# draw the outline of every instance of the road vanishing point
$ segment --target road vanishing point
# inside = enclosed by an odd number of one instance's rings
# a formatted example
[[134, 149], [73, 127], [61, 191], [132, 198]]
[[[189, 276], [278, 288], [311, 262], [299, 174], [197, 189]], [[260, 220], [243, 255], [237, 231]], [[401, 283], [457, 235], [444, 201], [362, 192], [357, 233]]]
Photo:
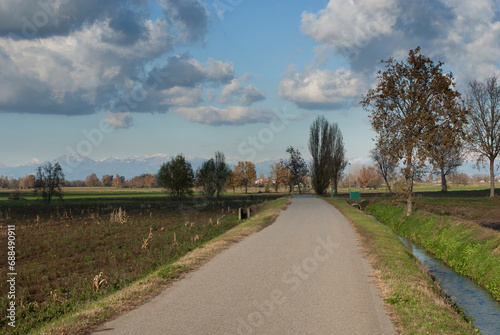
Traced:
[[219, 335], [230, 334], [358, 334], [362, 335], [397, 334], [392, 323], [384, 308], [380, 292], [370, 274], [374, 271], [362, 255], [356, 234], [345, 218], [332, 206], [323, 200], [309, 196], [294, 196], [289, 207], [283, 211], [272, 225], [248, 237], [224, 251], [200, 268], [166, 289], [160, 294], [144, 305], [102, 325], [94, 334], [99, 335], [124, 334], [215, 334]]

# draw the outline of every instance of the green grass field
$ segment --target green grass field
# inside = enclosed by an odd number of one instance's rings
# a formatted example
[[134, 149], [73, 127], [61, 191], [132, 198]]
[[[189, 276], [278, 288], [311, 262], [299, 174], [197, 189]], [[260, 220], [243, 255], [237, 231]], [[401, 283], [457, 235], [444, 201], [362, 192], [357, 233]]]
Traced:
[[[126, 198], [149, 197], [168, 197], [169, 195], [163, 188], [123, 188], [101, 187], [71, 187], [67, 188], [63, 188], [63, 200], [75, 200], [99, 198]], [[39, 200], [39, 197], [35, 196], [32, 190], [18, 190], [0, 189], [0, 206], [4, 201], [8, 201], [10, 196], [14, 193], [28, 201], [34, 201]], [[449, 194], [453, 195], [459, 192], [484, 192], [486, 195], [490, 188], [484, 184], [473, 184], [466, 186], [449, 186]], [[436, 183], [432, 184], [425, 183], [421, 184], [417, 183], [414, 187], [415, 193], [424, 193], [441, 195], [441, 185]], [[386, 185], [382, 185], [379, 189], [361, 189], [361, 194], [373, 196], [378, 194], [383, 195], [388, 193]], [[275, 194], [275, 190], [271, 188], [267, 193], [264, 187], [248, 187], [248, 194], [260, 194], [264, 193]], [[222, 195], [241, 195], [245, 194], [244, 189], [239, 188], [234, 191], [230, 190], [225, 191]], [[345, 196], [349, 194], [349, 188], [339, 188], [338, 193]], [[280, 188], [278, 194], [288, 195], [288, 188]], [[194, 196], [203, 196], [201, 189], [194, 189]], [[311, 188], [304, 188], [302, 193], [309, 194], [313, 193]], [[60, 200], [54, 199], [55, 203]], [[298, 193], [295, 188], [294, 193]], [[17, 202], [23, 203], [23, 200]]]
[[[72, 188], [62, 188], [63, 201], [104, 198], [132, 198], [155, 197], [170, 197], [169, 193], [161, 188], [122, 188], [100, 187], [76, 187]], [[8, 201], [13, 193], [25, 200], [11, 201], [11, 203], [19, 203], [23, 204], [27, 201], [41, 201], [41, 197], [33, 194], [33, 190], [26, 189], [20, 190], [0, 189], [0, 205], [4, 202]], [[226, 191], [221, 194], [224, 196], [244, 195], [268, 194], [278, 194], [285, 195], [289, 193], [285, 188], [281, 188], [277, 193], [273, 188], [266, 193], [264, 187], [248, 187], [248, 193], [244, 193], [244, 189], [236, 189], [236, 191]], [[203, 197], [203, 192], [199, 189], [194, 189], [193, 195]], [[54, 203], [62, 202], [57, 198], [53, 198]]]

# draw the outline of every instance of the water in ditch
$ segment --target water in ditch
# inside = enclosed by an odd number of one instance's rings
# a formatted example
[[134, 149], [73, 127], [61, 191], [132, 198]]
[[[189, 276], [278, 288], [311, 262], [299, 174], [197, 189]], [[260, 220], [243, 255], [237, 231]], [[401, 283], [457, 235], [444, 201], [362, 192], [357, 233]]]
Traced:
[[500, 334], [500, 303], [496, 301], [491, 294], [467, 277], [458, 274], [441, 261], [431, 256], [422, 248], [418, 246], [408, 239], [398, 235], [399, 239], [403, 242], [435, 278], [439, 280], [440, 285], [448, 296], [465, 310], [465, 314], [474, 318], [473, 324], [484, 335], [496, 335]]

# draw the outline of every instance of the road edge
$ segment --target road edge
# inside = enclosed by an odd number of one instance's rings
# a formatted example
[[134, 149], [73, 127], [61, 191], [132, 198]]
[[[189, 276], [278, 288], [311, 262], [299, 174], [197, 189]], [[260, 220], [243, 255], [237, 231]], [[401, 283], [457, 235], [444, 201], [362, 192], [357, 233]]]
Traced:
[[384, 301], [384, 305], [399, 334], [470, 334], [479, 332], [466, 317], [450, 303], [449, 298], [444, 294], [439, 286], [404, 245], [399, 240], [391, 229], [370, 217], [363, 212], [348, 205], [346, 201], [333, 198], [322, 199], [336, 208], [344, 215], [355, 231], [359, 239], [363, 254], [374, 270], [372, 276], [376, 279], [375, 283], [379, 288]]

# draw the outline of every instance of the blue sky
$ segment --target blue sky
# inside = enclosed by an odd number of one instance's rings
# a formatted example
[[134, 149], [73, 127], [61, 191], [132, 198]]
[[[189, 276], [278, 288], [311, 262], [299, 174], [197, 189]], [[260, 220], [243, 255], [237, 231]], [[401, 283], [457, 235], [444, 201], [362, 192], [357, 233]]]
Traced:
[[284, 155], [287, 145], [298, 147], [306, 158], [309, 127], [316, 115], [324, 114], [328, 120], [338, 123], [342, 131], [349, 161], [366, 161], [374, 137], [365, 112], [358, 105], [360, 98], [373, 84], [379, 61], [389, 57], [404, 58], [410, 49], [421, 46], [424, 54], [445, 63], [456, 77], [458, 90], [464, 91], [469, 80], [481, 80], [498, 71], [497, 63], [500, 58], [500, 22], [498, 18], [498, 1], [436, 0], [413, 1], [407, 0], [332, 0], [328, 1], [196, 0], [146, 0], [32, 1], [4, 0], [0, 3], [0, 118], [0, 163], [17, 166], [35, 157], [42, 161], [51, 160], [69, 153], [77, 153], [96, 160], [111, 157], [123, 158], [159, 153], [209, 158], [217, 150], [237, 159], [258, 161]]

